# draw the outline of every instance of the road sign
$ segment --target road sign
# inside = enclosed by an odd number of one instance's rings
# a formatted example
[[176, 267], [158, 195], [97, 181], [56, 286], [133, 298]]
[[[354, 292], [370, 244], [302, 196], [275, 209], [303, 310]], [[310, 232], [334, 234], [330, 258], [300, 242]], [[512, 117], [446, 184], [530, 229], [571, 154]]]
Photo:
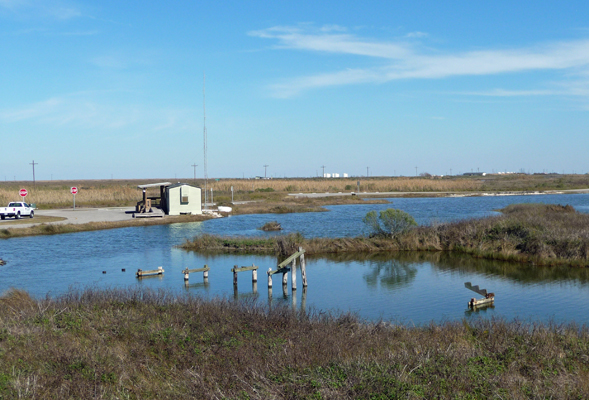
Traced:
[[28, 195], [28, 191], [25, 189], [20, 189], [19, 194], [20, 196], [24, 198], [25, 197]]
[[75, 195], [76, 193], [77, 195], [78, 189], [77, 187], [71, 187], [71, 193]]

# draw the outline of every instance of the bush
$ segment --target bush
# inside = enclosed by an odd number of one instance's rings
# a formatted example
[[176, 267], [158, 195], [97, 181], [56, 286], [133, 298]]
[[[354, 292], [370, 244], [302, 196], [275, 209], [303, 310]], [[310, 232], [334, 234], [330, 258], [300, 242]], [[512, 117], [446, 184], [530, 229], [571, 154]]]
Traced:
[[374, 211], [367, 213], [363, 220], [369, 230], [369, 236], [372, 237], [380, 236], [395, 237], [408, 231], [412, 227], [418, 225], [411, 215], [401, 210], [395, 209], [386, 209], [388, 210], [381, 211], [379, 215]]

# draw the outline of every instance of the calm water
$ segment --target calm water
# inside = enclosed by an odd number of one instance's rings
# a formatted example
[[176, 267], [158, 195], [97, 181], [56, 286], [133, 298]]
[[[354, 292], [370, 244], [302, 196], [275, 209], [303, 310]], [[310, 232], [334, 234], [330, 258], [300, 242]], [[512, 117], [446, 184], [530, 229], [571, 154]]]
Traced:
[[[71, 288], [127, 287], [137, 285], [205, 296], [256, 297], [260, 302], [285, 303], [298, 308], [305, 307], [328, 311], [350, 311], [370, 320], [385, 319], [417, 324], [482, 316], [496, 316], [511, 319], [589, 323], [589, 273], [585, 270], [578, 270], [530, 267], [443, 254], [415, 253], [392, 256], [388, 254], [372, 254], [367, 257], [352, 256], [320, 258], [307, 257], [308, 288], [303, 292], [299, 273], [297, 294], [292, 296], [289, 285], [287, 295], [283, 295], [279, 276], [275, 276], [272, 296], [268, 296], [266, 275], [262, 272], [256, 290], [252, 288], [251, 273], [239, 273], [239, 292], [234, 294], [230, 269], [234, 265], [259, 265], [261, 272], [276, 266], [276, 258], [262, 256], [200, 255], [172, 248], [177, 244], [202, 232], [236, 235], [263, 235], [256, 228], [271, 220], [278, 220], [287, 232], [301, 231], [305, 236], [354, 236], [362, 233], [362, 217], [369, 211], [394, 207], [409, 212], [422, 224], [489, 215], [497, 209], [512, 203], [535, 202], [570, 204], [580, 211], [589, 213], [589, 195], [554, 195], [497, 197], [394, 199], [392, 205], [358, 205], [329, 207], [330, 212], [274, 215], [246, 215], [195, 223], [121, 229], [50, 236], [19, 238], [0, 241], [0, 256], [9, 263], [0, 269], [0, 292], [12, 287], [22, 288], [37, 296], [58, 295]], [[496, 293], [495, 307], [472, 313], [467, 310], [466, 304], [470, 298], [477, 295], [463, 287], [467, 280]], [[185, 268], [198, 268], [206, 264], [212, 268], [207, 285], [203, 284], [201, 274], [192, 274], [189, 287], [185, 287], [181, 270]], [[152, 269], [162, 265], [166, 271], [164, 276], [137, 280], [133, 274], [138, 268]]]

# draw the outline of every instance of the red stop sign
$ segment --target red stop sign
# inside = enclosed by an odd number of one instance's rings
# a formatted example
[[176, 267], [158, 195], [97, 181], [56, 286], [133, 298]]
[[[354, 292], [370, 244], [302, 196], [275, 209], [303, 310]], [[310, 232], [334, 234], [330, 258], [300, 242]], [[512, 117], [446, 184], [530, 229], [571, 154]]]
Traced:
[[28, 195], [28, 191], [25, 189], [20, 189], [19, 191], [19, 195], [22, 197], [26, 197]]
[[75, 195], [76, 194], [78, 193], [78, 188], [76, 187], [72, 187], [71, 189], [71, 193]]

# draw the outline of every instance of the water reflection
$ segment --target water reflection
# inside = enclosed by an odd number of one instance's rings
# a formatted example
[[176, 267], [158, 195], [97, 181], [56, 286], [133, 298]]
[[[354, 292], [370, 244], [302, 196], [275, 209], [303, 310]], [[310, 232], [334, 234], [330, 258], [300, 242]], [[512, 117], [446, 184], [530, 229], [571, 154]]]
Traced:
[[375, 288], [379, 285], [389, 290], [394, 290], [410, 284], [414, 280], [417, 273], [417, 268], [410, 262], [393, 259], [388, 261], [373, 261], [371, 264], [371, 269], [369, 273], [364, 275], [364, 279], [369, 287]]
[[364, 276], [368, 286], [374, 286], [379, 282], [392, 290], [400, 285], [410, 284], [415, 278], [417, 271], [416, 264], [429, 263], [439, 271], [474, 274], [482, 276], [494, 276], [499, 277], [522, 284], [534, 284], [556, 282], [568, 282], [573, 281], [584, 284], [589, 283], [589, 268], [573, 268], [566, 266], [542, 266], [495, 260], [481, 259], [465, 254], [446, 252], [383, 252], [379, 253], [340, 253], [317, 256], [309, 256], [309, 259], [323, 259], [339, 263], [362, 262], [369, 262], [372, 270]]

